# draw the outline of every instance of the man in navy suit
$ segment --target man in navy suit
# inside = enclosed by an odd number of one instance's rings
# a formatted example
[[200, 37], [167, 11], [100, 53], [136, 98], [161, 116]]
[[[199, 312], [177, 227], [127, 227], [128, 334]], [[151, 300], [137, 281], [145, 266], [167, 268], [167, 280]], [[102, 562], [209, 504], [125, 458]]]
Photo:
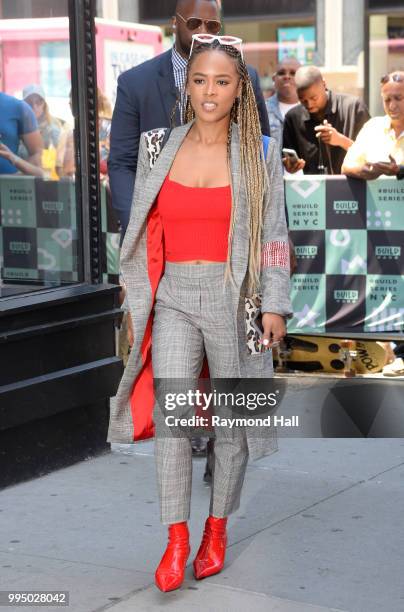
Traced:
[[[198, 33], [219, 34], [221, 28], [219, 7], [216, 0], [178, 0], [176, 4], [173, 28], [175, 35], [175, 44], [172, 49], [121, 74], [118, 79], [117, 97], [112, 121], [108, 167], [113, 204], [121, 224], [123, 237], [129, 221], [138, 155], [139, 139], [142, 132], [161, 127], [170, 127], [172, 112], [185, 82], [186, 70], [193, 34]], [[254, 68], [248, 67], [249, 72], [255, 92], [263, 134], [269, 135], [269, 124], [264, 99], [260, 88], [258, 75]], [[175, 115], [175, 125], [181, 125], [181, 105], [177, 104]]]

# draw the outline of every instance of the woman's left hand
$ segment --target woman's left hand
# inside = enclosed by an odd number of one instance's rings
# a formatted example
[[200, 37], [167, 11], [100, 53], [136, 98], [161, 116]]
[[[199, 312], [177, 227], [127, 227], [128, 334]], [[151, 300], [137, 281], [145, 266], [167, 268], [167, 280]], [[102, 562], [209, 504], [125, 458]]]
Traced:
[[270, 349], [275, 343], [279, 343], [282, 338], [286, 335], [286, 327], [284, 319], [281, 315], [265, 312], [262, 316], [262, 324], [264, 332], [261, 338], [261, 341], [265, 351], [266, 350]]

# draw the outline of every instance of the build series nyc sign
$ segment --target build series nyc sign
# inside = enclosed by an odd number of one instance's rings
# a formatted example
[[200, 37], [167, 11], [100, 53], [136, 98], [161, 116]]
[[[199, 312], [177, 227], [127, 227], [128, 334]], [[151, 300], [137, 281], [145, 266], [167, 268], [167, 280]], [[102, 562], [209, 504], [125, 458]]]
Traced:
[[307, 176], [302, 179], [285, 178], [286, 199], [291, 237], [294, 243], [297, 262], [297, 271], [292, 277], [292, 300], [295, 315], [288, 325], [289, 333], [359, 332], [404, 331], [404, 186], [394, 178], [366, 182], [339, 176]]

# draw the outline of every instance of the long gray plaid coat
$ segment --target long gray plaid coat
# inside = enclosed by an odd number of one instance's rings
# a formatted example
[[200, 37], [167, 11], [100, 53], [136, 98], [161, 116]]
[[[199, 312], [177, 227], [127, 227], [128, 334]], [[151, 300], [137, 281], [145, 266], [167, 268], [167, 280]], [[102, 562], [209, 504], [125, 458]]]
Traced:
[[[130, 220], [121, 251], [121, 268], [127, 290], [128, 303], [133, 322], [135, 340], [116, 397], [111, 399], [111, 411], [108, 442], [130, 443], [137, 439], [150, 437], [150, 432], [136, 432], [137, 419], [145, 421], [144, 410], [151, 411], [139, 402], [134, 404], [132, 391], [143, 374], [148, 346], [146, 340], [150, 335], [150, 328], [155, 293], [161, 273], [158, 262], [162, 263], [162, 256], [150, 249], [161, 248], [161, 237], [157, 226], [149, 223], [156, 220], [155, 200], [175, 158], [176, 154], [191, 126], [190, 123], [174, 129], [152, 168], [149, 159], [154, 153], [150, 146], [150, 134], [148, 140], [143, 133], [141, 138], [134, 194]], [[289, 294], [289, 271], [288, 238], [285, 218], [282, 168], [277, 143], [270, 139], [266, 162], [269, 180], [269, 187], [265, 195], [262, 240], [262, 270], [261, 274], [262, 312], [276, 313], [289, 318], [292, 311]], [[273, 375], [272, 352], [253, 352], [247, 347], [246, 320], [246, 278], [249, 248], [249, 230], [248, 209], [245, 189], [240, 177], [239, 133], [237, 125], [233, 123], [231, 145], [231, 176], [236, 212], [231, 261], [235, 284], [227, 284], [229, 312], [233, 320], [239, 348], [239, 371], [234, 373], [235, 377], [267, 378]], [[276, 428], [270, 427], [257, 432], [254, 427], [246, 427], [250, 457], [255, 460], [277, 450]], [[143, 398], [145, 388], [150, 390], [151, 382], [149, 375], [149, 381], [142, 388]]]

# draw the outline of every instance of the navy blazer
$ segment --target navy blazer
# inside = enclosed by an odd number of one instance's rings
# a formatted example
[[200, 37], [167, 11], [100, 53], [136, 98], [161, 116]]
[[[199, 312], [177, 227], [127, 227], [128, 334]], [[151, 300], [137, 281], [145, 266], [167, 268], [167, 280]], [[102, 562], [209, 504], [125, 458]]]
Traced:
[[[171, 116], [177, 97], [170, 50], [123, 73], [118, 78], [117, 97], [112, 120], [108, 166], [113, 206], [116, 211], [122, 227], [122, 238], [128, 225], [133, 194], [138, 155], [139, 141], [142, 132], [161, 127], [170, 127]], [[269, 127], [268, 116], [257, 73], [253, 67], [247, 67], [254, 89], [260, 118], [262, 133], [269, 136]], [[175, 117], [175, 125], [181, 125], [178, 106]]]

